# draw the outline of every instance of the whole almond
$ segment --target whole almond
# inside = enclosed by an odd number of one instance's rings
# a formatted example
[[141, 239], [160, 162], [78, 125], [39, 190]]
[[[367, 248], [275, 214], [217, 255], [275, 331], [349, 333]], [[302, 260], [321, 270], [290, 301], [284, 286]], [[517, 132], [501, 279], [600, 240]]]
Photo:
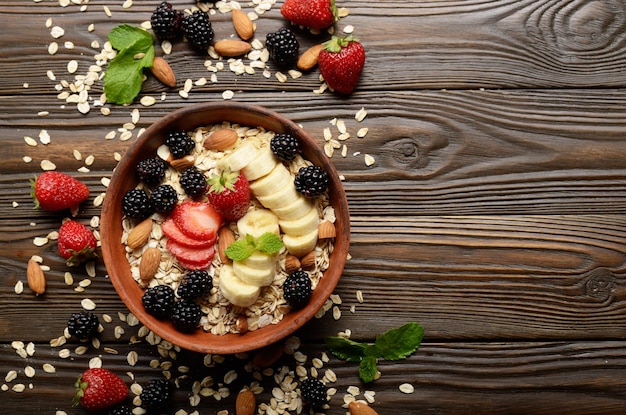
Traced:
[[158, 248], [150, 247], [145, 250], [142, 255], [139, 266], [139, 272], [140, 278], [143, 283], [147, 283], [151, 281], [154, 277], [159, 267], [161, 259], [161, 252]]
[[301, 268], [301, 263], [299, 259], [296, 256], [288, 254], [285, 259], [285, 272], [289, 274], [290, 274], [296, 271]]
[[45, 287], [46, 283], [44, 274], [39, 263], [33, 259], [30, 259], [27, 264], [27, 281], [29, 288], [33, 291], [38, 295], [45, 293]]
[[172, 69], [165, 59], [161, 57], [155, 57], [153, 61], [152, 67], [150, 69], [153, 75], [161, 82], [165, 85], [171, 87], [176, 87], [176, 78], [174, 73]]
[[231, 260], [227, 256], [225, 252], [227, 247], [235, 241], [235, 236], [231, 229], [227, 227], [221, 227], [218, 232], [218, 254], [220, 259], [222, 263], [229, 263]]
[[322, 44], [318, 44], [311, 47], [304, 52], [299, 58], [297, 62], [297, 67], [301, 70], [306, 71], [310, 70], [317, 65], [319, 55], [321, 50], [322, 50], [323, 46]]
[[220, 55], [226, 57], [235, 57], [244, 55], [251, 51], [251, 44], [247, 42], [240, 40], [230, 39], [226, 39], [215, 42], [214, 47], [215, 51]]
[[352, 401], [349, 405], [349, 413], [352, 415], [378, 415], [378, 413], [368, 405], [362, 402], [356, 401]]
[[271, 366], [279, 360], [282, 356], [284, 352], [284, 345], [279, 342], [267, 346], [261, 349], [257, 352], [253, 358], [253, 363], [255, 367], [260, 368], [267, 368]]
[[231, 148], [236, 144], [238, 140], [238, 136], [237, 132], [229, 128], [224, 128], [214, 132], [206, 138], [203, 144], [204, 147], [209, 150], [224, 151]]
[[240, 38], [244, 40], [248, 40], [252, 38], [255, 32], [254, 25], [250, 18], [249, 18], [248, 14], [239, 9], [232, 9], [232, 20], [235, 30]]
[[236, 404], [235, 411], [236, 415], [254, 415], [256, 412], [256, 398], [254, 394], [251, 390], [247, 389], [239, 392], [237, 396], [235, 406]]
[[239, 332], [239, 334], [244, 334], [248, 332], [249, 330], [249, 326], [247, 318], [245, 315], [239, 315], [237, 318], [236, 322], [236, 326]]
[[315, 268], [316, 264], [316, 254], [315, 250], [313, 250], [300, 259], [300, 261], [302, 269], [307, 270], [311, 270]]
[[317, 237], [321, 239], [326, 239], [333, 238], [337, 235], [337, 231], [335, 229], [335, 224], [329, 221], [325, 220], [325, 221], [320, 222], [317, 232], [318, 233]]
[[191, 155], [187, 155], [177, 159], [172, 159], [170, 162], [170, 166], [178, 171], [182, 171], [194, 165], [195, 161], [195, 157]]
[[138, 248], [144, 245], [147, 241], [149, 237], [152, 230], [152, 218], [147, 218], [135, 226], [130, 232], [128, 236], [126, 244], [129, 248], [134, 249]]

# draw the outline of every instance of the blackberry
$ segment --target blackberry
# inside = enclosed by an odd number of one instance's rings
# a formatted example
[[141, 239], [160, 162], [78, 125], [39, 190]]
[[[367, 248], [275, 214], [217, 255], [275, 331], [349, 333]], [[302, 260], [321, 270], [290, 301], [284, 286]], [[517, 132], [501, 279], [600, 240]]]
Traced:
[[175, 10], [169, 2], [162, 2], [154, 11], [151, 17], [151, 26], [154, 33], [159, 40], [168, 40], [177, 38], [181, 33], [181, 25], [183, 18], [183, 14], [181, 11]]
[[122, 210], [123, 214], [132, 219], [144, 219], [153, 214], [153, 208], [151, 200], [145, 190], [139, 189], [132, 189], [127, 191], [122, 200]]
[[300, 389], [302, 397], [313, 409], [317, 411], [322, 409], [324, 405], [328, 403], [327, 392], [327, 388], [323, 382], [316, 378], [307, 378], [302, 380], [300, 385]]
[[293, 309], [299, 309], [305, 306], [309, 301], [312, 291], [311, 280], [307, 272], [302, 270], [298, 270], [290, 274], [286, 279], [283, 285], [283, 295], [285, 299]]
[[190, 301], [181, 300], [175, 303], [170, 317], [172, 322], [177, 329], [183, 332], [192, 332], [197, 328], [201, 318], [201, 309], [199, 305]]
[[97, 316], [90, 312], [79, 312], [71, 314], [71, 315], [67, 323], [68, 333], [80, 339], [87, 339], [96, 334], [99, 324], [99, 320]]
[[149, 186], [153, 186], [159, 184], [165, 176], [165, 172], [167, 168], [167, 164], [162, 158], [157, 157], [142, 160], [137, 164], [135, 173], [138, 180]]
[[164, 285], [157, 285], [146, 290], [142, 297], [142, 302], [147, 312], [152, 315], [158, 318], [168, 318], [174, 305], [175, 299], [174, 291], [171, 287]]
[[173, 131], [168, 134], [165, 141], [166, 146], [169, 147], [171, 153], [173, 158], [176, 159], [180, 158], [190, 153], [195, 147], [195, 142], [186, 132], [182, 131]]
[[330, 180], [328, 173], [325, 170], [318, 166], [308, 166], [300, 168], [294, 179], [294, 181], [297, 191], [307, 197], [315, 197], [321, 195], [328, 187]]
[[279, 159], [287, 162], [292, 161], [299, 150], [299, 143], [296, 138], [289, 134], [277, 134], [271, 139], [270, 143], [271, 149], [275, 156]]
[[132, 411], [130, 407], [128, 405], [122, 404], [118, 404], [108, 409], [108, 410], [105, 415], [132, 415]]
[[178, 201], [177, 194], [176, 190], [170, 185], [165, 184], [159, 186], [154, 189], [151, 195], [151, 199], [154, 210], [158, 213], [162, 214], [167, 215], [172, 212]]
[[276, 63], [279, 67], [286, 67], [293, 66], [298, 58], [299, 44], [293, 31], [288, 28], [282, 28], [276, 32], [266, 34], [266, 47], [268, 50], [270, 56]]
[[206, 179], [203, 173], [194, 167], [189, 167], [182, 172], [180, 179], [180, 184], [183, 189], [187, 195], [194, 199], [198, 199], [206, 193], [208, 186]]
[[183, 33], [193, 48], [201, 51], [206, 50], [211, 43], [214, 37], [214, 34], [208, 14], [200, 10], [195, 10], [192, 14], [184, 17], [182, 24]]
[[141, 406], [148, 411], [153, 411], [162, 409], [169, 403], [170, 397], [170, 384], [168, 380], [164, 379], [152, 379], [142, 389], [140, 396]]
[[180, 298], [186, 300], [192, 300], [203, 296], [209, 293], [213, 287], [213, 283], [212, 278], [206, 270], [193, 270], [186, 273], [177, 289], [177, 293]]

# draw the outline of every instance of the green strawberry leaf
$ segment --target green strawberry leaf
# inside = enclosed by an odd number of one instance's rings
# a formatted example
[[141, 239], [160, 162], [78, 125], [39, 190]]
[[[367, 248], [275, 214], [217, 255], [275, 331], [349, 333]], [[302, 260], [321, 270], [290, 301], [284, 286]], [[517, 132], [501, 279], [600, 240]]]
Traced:
[[366, 344], [360, 343], [352, 340], [336, 336], [338, 337], [329, 337], [325, 338], [325, 343], [332, 354], [341, 359], [351, 362], [358, 362], [365, 356]]

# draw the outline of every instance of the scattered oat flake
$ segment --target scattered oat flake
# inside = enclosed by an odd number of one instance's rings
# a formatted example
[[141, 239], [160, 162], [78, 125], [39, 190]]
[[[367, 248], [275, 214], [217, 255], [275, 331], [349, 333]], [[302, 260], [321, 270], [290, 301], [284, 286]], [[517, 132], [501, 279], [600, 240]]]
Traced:
[[366, 118], [367, 114], [367, 112], [363, 106], [355, 115], [355, 119], [357, 122], [361, 122], [362, 121]]
[[357, 137], [362, 138], [363, 138], [368, 134], [369, 130], [367, 127], [365, 127], [360, 129], [359, 129], [357, 133]]
[[348, 25], [343, 28], [343, 32], [347, 34], [350, 34], [354, 32], [354, 26], [352, 25]]
[[20, 280], [18, 281], [17, 281], [14, 287], [14, 292], [17, 294], [22, 294], [24, 289], [24, 285], [22, 281]]
[[102, 367], [102, 361], [99, 357], [95, 357], [89, 360], [89, 368], [98, 368]]
[[47, 363], [43, 364], [43, 367], [42, 367], [45, 373], [55, 373], [56, 371], [56, 369], [52, 364]]
[[38, 145], [38, 142], [33, 138], [29, 136], [24, 136], [24, 140], [27, 145], [34, 147]]
[[50, 33], [52, 37], [56, 39], [61, 37], [65, 34], [64, 29], [58, 26], [55, 26], [51, 28], [51, 32]]
[[104, 5], [103, 8], [104, 11], [107, 16], [110, 17], [112, 16], [112, 14], [108, 6]]
[[234, 96], [234, 92], [231, 90], [227, 90], [222, 93], [222, 95], [223, 99], [228, 100], [232, 99]]
[[86, 310], [90, 311], [95, 309], [96, 308], [96, 304], [91, 300], [87, 298], [86, 298], [82, 300], [81, 301], [81, 306]]
[[412, 394], [414, 391], [414, 386], [408, 383], [404, 383], [399, 386], [399, 390], [403, 393], [408, 394]]
[[56, 169], [56, 165], [49, 160], [45, 159], [40, 162], [40, 166], [43, 171], [49, 171], [54, 170]]
[[51, 137], [48, 132], [48, 131], [44, 129], [40, 131], [39, 135], [39, 139], [42, 144], [46, 145], [50, 143], [51, 141]]
[[368, 154], [365, 154], [364, 156], [364, 160], [366, 165], [369, 166], [373, 165], [375, 162], [375, 161], [374, 157]]

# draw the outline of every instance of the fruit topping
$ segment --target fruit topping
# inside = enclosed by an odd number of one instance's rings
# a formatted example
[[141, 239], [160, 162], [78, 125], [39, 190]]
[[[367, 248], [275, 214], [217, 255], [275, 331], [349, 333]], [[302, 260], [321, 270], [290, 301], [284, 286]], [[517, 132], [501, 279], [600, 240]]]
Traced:
[[175, 207], [178, 201], [178, 196], [176, 190], [172, 186], [167, 184], [157, 186], [152, 192], [151, 197], [152, 202], [155, 212], [167, 215], [171, 213]]
[[182, 332], [191, 332], [197, 328], [201, 318], [202, 312], [200, 306], [194, 302], [182, 300], [175, 303], [172, 309], [171, 320], [175, 327]]
[[209, 204], [205, 202], [191, 201], [184, 201], [176, 206], [171, 215], [177, 227], [186, 235], [191, 238], [209, 241], [214, 240], [216, 234], [222, 223], [222, 219], [218, 212]]
[[205, 248], [215, 243], [215, 237], [207, 239], [202, 239], [192, 238], [183, 233], [180, 229], [176, 224], [173, 218], [168, 218], [161, 224], [161, 228], [165, 236], [166, 236], [171, 240], [175, 241], [177, 244], [192, 248]]
[[194, 199], [198, 199], [202, 197], [206, 192], [208, 187], [206, 178], [202, 172], [195, 167], [189, 167], [182, 172], [180, 179], [180, 184], [183, 189], [188, 196]]
[[193, 300], [209, 293], [213, 287], [213, 283], [211, 275], [205, 270], [191, 270], [186, 273], [180, 283], [177, 289], [177, 294], [181, 299], [188, 300]]
[[283, 296], [290, 306], [294, 309], [302, 309], [308, 302], [312, 293], [311, 280], [308, 273], [305, 271], [300, 270], [292, 273], [288, 276], [283, 285]]
[[227, 170], [217, 174], [213, 174], [208, 180], [209, 188], [207, 192], [208, 201], [223, 218], [230, 221], [236, 221], [245, 215], [250, 204], [250, 190], [248, 180], [243, 175], [238, 172], [231, 172]]
[[149, 186], [154, 186], [160, 183], [165, 176], [165, 172], [167, 168], [167, 164], [163, 159], [156, 157], [140, 160], [136, 167], [136, 176], [139, 181], [144, 183]]
[[158, 285], [149, 288], [145, 291], [142, 297], [142, 302], [147, 312], [157, 318], [162, 319], [168, 318], [170, 314], [175, 301], [175, 294], [173, 289], [167, 285]]
[[307, 166], [299, 169], [299, 170], [295, 177], [294, 182], [297, 190], [305, 196], [310, 197], [315, 197], [321, 195], [328, 187], [330, 181], [328, 173], [325, 170], [318, 166]]
[[283, 161], [288, 162], [292, 161], [295, 157], [299, 150], [299, 143], [297, 139], [291, 135], [286, 133], [284, 134], [277, 134], [271, 139], [270, 143], [271, 149], [275, 156], [279, 159]]
[[183, 131], [171, 131], [167, 136], [165, 141], [165, 145], [169, 148], [171, 154], [174, 159], [178, 159], [184, 156], [189, 154], [195, 147], [195, 143], [189, 134]]
[[176, 259], [187, 265], [188, 269], [200, 269], [205, 267], [205, 264], [210, 263], [215, 253], [215, 248], [213, 245], [202, 248], [193, 248], [178, 244], [173, 239], [169, 239], [166, 244], [167, 249], [176, 257]]
[[122, 202], [122, 211], [124, 215], [132, 219], [137, 219], [141, 220], [150, 216], [154, 211], [151, 200], [145, 190], [141, 189], [131, 189], [125, 193]]

